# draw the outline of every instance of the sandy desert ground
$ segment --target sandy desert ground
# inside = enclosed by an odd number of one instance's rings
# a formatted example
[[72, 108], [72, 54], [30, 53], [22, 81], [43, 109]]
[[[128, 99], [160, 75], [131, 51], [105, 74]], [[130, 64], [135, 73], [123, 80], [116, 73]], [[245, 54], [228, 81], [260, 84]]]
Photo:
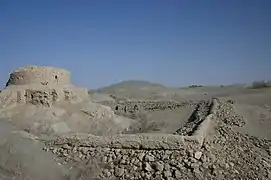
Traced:
[[[15, 179], [24, 180], [41, 180], [50, 179], [54, 180], [93, 179], [204, 179], [271, 179], [271, 88], [251, 89], [241, 85], [236, 85], [220, 87], [176, 88], [171, 88], [142, 81], [128, 81], [91, 92], [89, 96], [91, 101], [100, 105], [91, 104], [93, 108], [99, 109], [101, 104], [111, 108], [115, 115], [121, 118], [115, 118], [116, 123], [127, 122], [123, 127], [118, 126], [118, 130], [110, 130], [111, 134], [104, 132], [114, 128], [115, 124], [108, 124], [108, 119], [95, 120], [89, 128], [86, 120], [80, 121], [86, 117], [82, 115], [73, 116], [69, 115], [61, 116], [59, 122], [66, 118], [69, 126], [76, 126], [75, 130], [76, 134], [84, 133], [93, 134], [101, 137], [113, 134], [131, 135], [140, 133], [151, 134], [161, 134], [190, 135], [194, 132], [194, 128], [199, 125], [208, 114], [210, 102], [214, 98], [219, 99], [220, 104], [214, 128], [208, 132], [208, 137], [200, 149], [177, 150], [149, 149], [125, 149], [90, 147], [74, 145], [75, 141], [50, 145], [45, 145], [57, 136], [43, 136], [35, 131], [25, 129], [24, 123], [25, 119], [19, 123], [13, 121], [20, 119], [20, 113], [13, 119], [0, 119], [0, 179], [7, 180]], [[69, 112], [80, 111], [81, 107], [73, 108], [67, 104], [61, 104], [62, 108]], [[87, 116], [93, 116], [88, 112], [84, 111]], [[65, 139], [63, 133], [60, 139]], [[72, 118], [77, 119], [73, 123]]]
[[[243, 133], [247, 133], [254, 136], [266, 138], [271, 139], [271, 88], [255, 89], [248, 88], [244, 85], [218, 86], [209, 86], [194, 88], [170, 88], [155, 84], [148, 84], [145, 82], [136, 81], [137, 87], [128, 85], [134, 81], [129, 81], [129, 82], [121, 84], [118, 86], [115, 85], [99, 90], [101, 92], [111, 94], [128, 99], [172, 100], [179, 101], [196, 101], [210, 99], [216, 97], [225, 100], [234, 100], [236, 110], [244, 117], [246, 121], [246, 125], [241, 128], [237, 128], [235, 129]], [[167, 113], [162, 113], [170, 119], [174, 118], [175, 114], [173, 111], [173, 113], [165, 115]], [[159, 117], [153, 117], [152, 119], [157, 119], [158, 121]], [[148, 116], [156, 116], [152, 114]], [[164, 118], [162, 114], [161, 120]], [[191, 113], [189, 110], [187, 112]]]

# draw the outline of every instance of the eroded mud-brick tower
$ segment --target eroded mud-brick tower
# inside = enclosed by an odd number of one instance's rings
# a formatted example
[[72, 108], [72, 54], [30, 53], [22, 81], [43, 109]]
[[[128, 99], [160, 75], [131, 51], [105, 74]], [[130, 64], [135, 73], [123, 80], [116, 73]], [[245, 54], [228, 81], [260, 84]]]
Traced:
[[6, 88], [1, 94], [0, 100], [1, 100], [0, 104], [8, 105], [12, 103], [31, 103], [37, 105], [51, 106], [53, 104], [60, 101], [79, 102], [88, 97], [87, 89], [83, 88], [78, 88], [72, 85], [70, 79], [70, 72], [64, 69], [57, 68], [53, 67], [41, 66], [28, 66], [26, 67], [20, 68], [11, 73], [9, 78], [6, 84]]
[[30, 66], [26, 67], [20, 68], [11, 73], [8, 81], [5, 86], [16, 85], [39, 84], [46, 85], [65, 85], [70, 84], [70, 72], [66, 70], [53, 67], [37, 66]]

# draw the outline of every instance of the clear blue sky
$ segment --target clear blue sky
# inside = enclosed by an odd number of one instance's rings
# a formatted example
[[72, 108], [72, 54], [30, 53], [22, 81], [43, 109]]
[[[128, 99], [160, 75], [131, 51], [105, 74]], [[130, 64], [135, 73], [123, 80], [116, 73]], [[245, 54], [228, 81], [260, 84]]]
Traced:
[[202, 84], [225, 84], [245, 82], [261, 79], [271, 79], [271, 0], [229, 0], [225, 1], [213, 0], [77, 0], [0, 0], [0, 7], [0, 83], [2, 88], [5, 83], [9, 74], [14, 68], [27, 65], [43, 65], [56, 66], [68, 69], [72, 72], [72, 80], [74, 84], [90, 88], [95, 88], [130, 79], [137, 79], [157, 82], [172, 86], [181, 86], [195, 83]]

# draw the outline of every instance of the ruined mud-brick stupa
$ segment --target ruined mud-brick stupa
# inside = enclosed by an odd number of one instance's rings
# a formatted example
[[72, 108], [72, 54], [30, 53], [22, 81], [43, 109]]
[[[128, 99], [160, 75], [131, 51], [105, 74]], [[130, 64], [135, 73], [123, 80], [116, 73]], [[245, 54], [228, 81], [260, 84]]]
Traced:
[[6, 97], [4, 102], [2, 102], [2, 105], [8, 105], [14, 103], [32, 103], [38, 105], [50, 106], [56, 102], [64, 100], [72, 102], [78, 102], [88, 97], [87, 89], [83, 88], [78, 88], [70, 84], [70, 72], [66, 70], [53, 67], [33, 66], [27, 66], [29, 67], [20, 68], [11, 73], [8, 81], [6, 84], [6, 88], [2, 93], [8, 92], [8, 97]]
[[117, 117], [109, 107], [94, 103], [90, 100], [87, 88], [78, 88], [71, 84], [70, 79], [70, 72], [66, 70], [53, 67], [39, 66], [30, 66], [26, 67], [20, 68], [11, 73], [5, 88], [0, 94], [0, 118], [9, 120], [17, 126], [35, 134], [45, 134], [49, 135], [54, 134], [60, 134], [74, 132], [90, 133], [97, 135], [101, 135], [119, 132], [129, 124], [129, 121], [123, 122], [121, 117]]

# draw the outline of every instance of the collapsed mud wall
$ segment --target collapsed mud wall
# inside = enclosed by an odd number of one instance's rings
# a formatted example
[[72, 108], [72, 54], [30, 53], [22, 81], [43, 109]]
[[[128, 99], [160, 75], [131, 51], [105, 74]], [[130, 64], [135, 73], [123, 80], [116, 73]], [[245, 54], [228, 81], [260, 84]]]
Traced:
[[7, 88], [2, 91], [0, 98], [0, 103], [1, 107], [6, 107], [11, 105], [22, 104], [26, 104], [41, 105], [46, 107], [50, 107], [56, 103], [63, 101], [77, 103], [75, 102], [80, 102], [84, 100], [84, 99], [88, 99], [88, 96], [87, 89], [74, 87], [72, 86], [64, 86], [60, 87], [56, 86], [50, 86], [44, 87], [41, 85], [22, 85], [18, 86], [12, 86]]

